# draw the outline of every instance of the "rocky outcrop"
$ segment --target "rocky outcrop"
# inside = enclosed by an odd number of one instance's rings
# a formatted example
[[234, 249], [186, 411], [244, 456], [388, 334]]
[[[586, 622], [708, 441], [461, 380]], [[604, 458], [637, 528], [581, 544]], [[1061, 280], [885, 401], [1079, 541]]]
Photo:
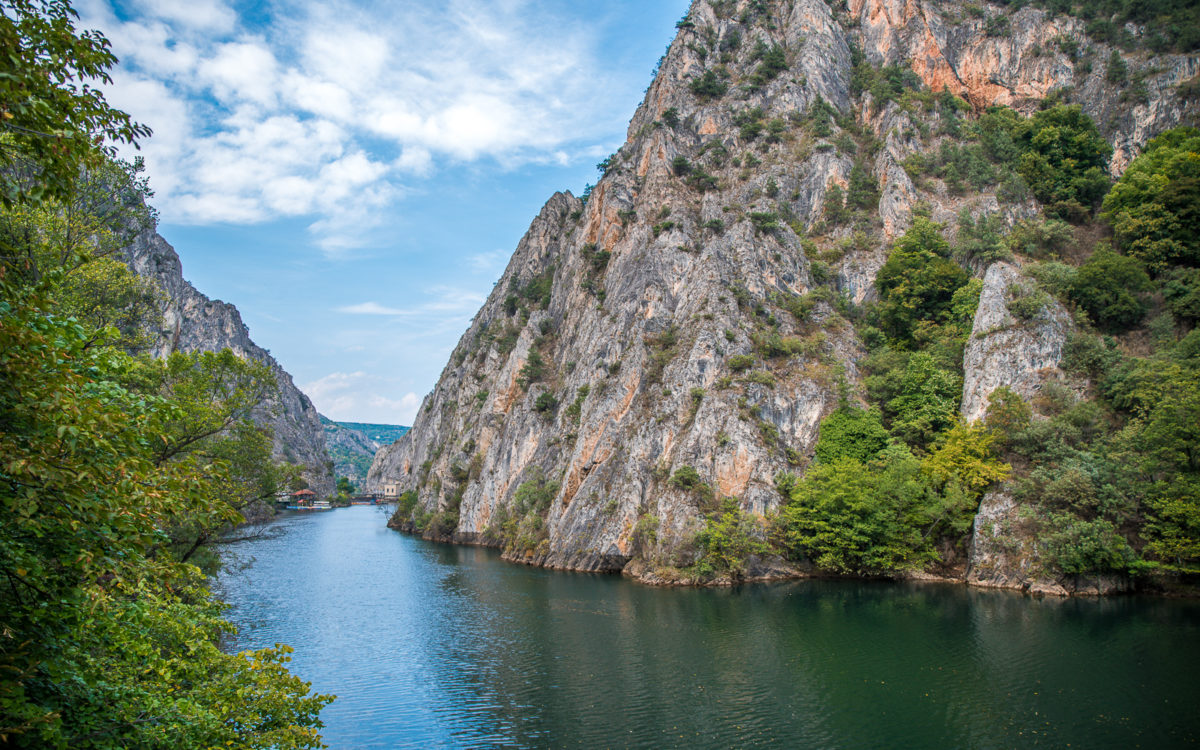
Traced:
[[1007, 308], [1014, 294], [1027, 293], [1034, 288], [1033, 282], [1023, 277], [1014, 266], [1002, 262], [991, 265], [984, 276], [983, 287], [964, 358], [964, 388], [961, 411], [965, 421], [976, 421], [984, 416], [991, 393], [1001, 387], [1008, 387], [1027, 400], [1036, 396], [1042, 383], [1049, 379], [1059, 379], [1063, 373], [1058, 369], [1067, 335], [1072, 327], [1070, 316], [1059, 302], [1049, 297], [1043, 298], [1044, 304], [1031, 321], [1019, 321]]
[[973, 525], [966, 582], [982, 587], [1015, 589], [1038, 595], [1062, 596], [1077, 595], [1107, 595], [1132, 590], [1132, 584], [1128, 578], [1113, 576], [1051, 576], [1040, 563], [1037, 539], [1029, 530], [1031, 523], [1022, 513], [1022, 506], [1014, 500], [1011, 492], [1003, 487], [987, 493], [982, 500]]
[[[1068, 92], [1110, 137], [1115, 150], [1110, 165], [1114, 177], [1120, 174], [1152, 135], [1174, 126], [1195, 121], [1197, 106], [1172, 94], [1178, 86], [1200, 73], [1200, 57], [1194, 55], [1133, 53], [1119, 50], [1130, 71], [1128, 85], [1115, 85], [1107, 80], [1107, 62], [1114, 48], [1098, 44], [1086, 37], [1084, 20], [1028, 6], [1013, 13], [998, 5], [980, 4], [972, 7], [929, 0], [848, 0], [849, 13], [861, 30], [861, 46], [869, 61], [884, 64], [907, 63], [934, 92], [947, 88], [980, 109], [999, 104], [1028, 110], [1053, 92]], [[1131, 90], [1134, 80], [1140, 82], [1138, 91]]]
[[[629, 126], [628, 137], [585, 202], [565, 192], [554, 195], [535, 218], [500, 280], [460, 342], [407, 436], [378, 452], [367, 481], [373, 489], [394, 482], [417, 493], [427, 535], [467, 542], [509, 544], [508, 557], [539, 565], [587, 570], [624, 570], [646, 581], [660, 581], [695, 559], [694, 536], [712, 497], [735, 497], [749, 514], [766, 514], [780, 507], [774, 478], [782, 472], [802, 473], [810, 460], [820, 420], [837, 404], [840, 381], [856, 387], [861, 346], [826, 283], [854, 302], [868, 301], [891, 239], [906, 230], [918, 201], [952, 229], [959, 212], [999, 212], [1010, 221], [1039, 210], [1032, 202], [1001, 208], [992, 191], [958, 198], [938, 182], [918, 187], [904, 167], [907, 156], [936, 147], [923, 134], [934, 129], [897, 103], [850, 95], [853, 48], [877, 64], [907, 62], [933, 88], [951, 87], [977, 107], [1006, 102], [1030, 110], [1034, 99], [1073, 81], [1086, 109], [1102, 118], [1119, 94], [1097, 90], [1052, 41], [1057, 34], [1071, 35], [1094, 57], [1108, 52], [1083, 39], [1075, 22], [1028, 8], [1012, 15], [1007, 38], [988, 36], [980, 19], [960, 17], [952, 4], [902, 0], [853, 0], [845, 13], [820, 0], [715, 2], [696, 0]], [[1070, 322], [1056, 302], [1018, 325], [1006, 308], [1011, 285], [1021, 278], [1015, 266], [996, 264], [985, 275], [983, 299], [968, 352], [964, 416], [978, 418], [991, 391], [1002, 384], [1029, 394], [1058, 362]], [[1170, 56], [1151, 80], [1144, 120], [1121, 114], [1104, 122], [1118, 150], [1117, 171], [1146, 138], [1196, 113], [1172, 94], [1171, 82], [1196, 70], [1195, 57]], [[880, 196], [877, 218], [867, 230], [822, 227], [831, 186], [848, 189], [856, 163], [873, 177]], [[554, 497], [518, 541], [506, 529], [525, 508], [517, 492], [525, 484], [548, 486]], [[839, 124], [817, 129], [809, 118], [820, 100], [834, 107]], [[764, 71], [766, 52], [777, 45], [786, 53], [787, 70]], [[694, 470], [707, 492], [670, 479], [686, 466]], [[776, 326], [780, 341], [763, 340], [767, 321]], [[412, 528], [412, 518], [396, 518], [395, 525]], [[1020, 562], [993, 566], [1020, 571]]]
[[276, 458], [305, 465], [304, 477], [312, 490], [322, 496], [330, 496], [335, 491], [332, 470], [317, 412], [310, 400], [294, 384], [291, 376], [283, 370], [271, 355], [252, 341], [236, 307], [223, 301], [209, 299], [184, 279], [178, 253], [151, 227], [140, 233], [124, 251], [126, 262], [135, 273], [155, 281], [162, 290], [165, 298], [161, 329], [154, 350], [155, 356], [168, 356], [171, 352], [216, 351], [228, 348], [239, 356], [268, 364], [279, 386], [277, 393], [255, 412], [255, 421], [272, 429], [274, 433], [273, 453]]

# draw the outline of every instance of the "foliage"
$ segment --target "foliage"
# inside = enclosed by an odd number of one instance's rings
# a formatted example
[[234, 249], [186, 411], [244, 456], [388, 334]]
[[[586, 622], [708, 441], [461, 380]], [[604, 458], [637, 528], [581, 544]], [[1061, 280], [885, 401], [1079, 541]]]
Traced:
[[[187, 429], [183, 418], [199, 401], [177, 404], [155, 394], [130, 390], [126, 383], [138, 379], [138, 364], [114, 348], [96, 345], [95, 334], [76, 322], [47, 315], [48, 299], [37, 289], [19, 289], [5, 279], [0, 326], [0, 451], [6, 459], [1, 470], [0, 567], [11, 589], [0, 612], [2, 681], [0, 685], [9, 741], [20, 747], [91, 747], [238, 744], [249, 747], [316, 746], [317, 709], [329, 699], [307, 695], [308, 686], [283, 671], [284, 652], [263, 651], [245, 655], [223, 654], [216, 641], [228, 628], [194, 566], [179, 562], [172, 550], [186, 553], [197, 548], [181, 531], [207, 533], [240, 519], [236, 509], [222, 499], [240, 496], [225, 455], [199, 455], [180, 442], [181, 435], [205, 435], [207, 427]], [[165, 443], [159, 437], [163, 426], [172, 426]]]
[[755, 360], [752, 355], [732, 355], [725, 361], [732, 372], [741, 372], [753, 366]]
[[745, 576], [748, 557], [766, 555], [770, 549], [765, 540], [766, 530], [762, 519], [743, 510], [735, 498], [724, 498], [719, 509], [707, 515], [704, 528], [695, 536], [695, 543], [701, 554], [695, 568], [698, 574], [705, 578], [725, 573], [736, 579]]
[[397, 518], [410, 519], [414, 511], [418, 505], [418, 495], [416, 491], [409, 490], [400, 494], [397, 498], [395, 516]]
[[937, 480], [945, 484], [953, 482], [977, 499], [987, 487], [1008, 478], [1011, 468], [994, 457], [992, 449], [995, 437], [988, 429], [978, 424], [966, 425], [959, 421], [942, 435], [939, 442], [924, 463], [927, 471]]
[[703, 483], [699, 474], [695, 468], [689, 465], [683, 465], [675, 470], [670, 479], [670, 482], [674, 487], [685, 490], [691, 490], [700, 487]]
[[764, 43], [760, 41], [752, 57], [762, 60], [750, 77], [750, 84], [752, 88], [760, 88], [764, 86], [788, 68], [785, 49], [779, 45], [774, 45], [768, 48]]
[[714, 71], [708, 70], [701, 76], [690, 83], [688, 87], [692, 94], [702, 101], [707, 101], [722, 97], [727, 90], [727, 84], [717, 76]]
[[551, 393], [547, 391], [539, 395], [535, 400], [534, 407], [534, 411], [548, 418], [552, 416], [557, 410], [559, 403], [558, 399]]
[[1149, 141], [1141, 155], [1131, 163], [1104, 201], [1102, 216], [1112, 223], [1118, 247], [1125, 253], [1141, 260], [1156, 274], [1176, 265], [1200, 267], [1200, 234], [1195, 230], [1200, 224], [1200, 129], [1185, 127], [1168, 131]]
[[1058, 105], [1035, 113], [1031, 118], [1016, 123], [1013, 128], [1013, 141], [1021, 151], [1017, 169], [1038, 200], [1060, 213], [1067, 212], [1072, 204], [1087, 209], [1097, 206], [1109, 188], [1109, 179], [1105, 170], [1112, 148], [1099, 132], [1094, 123], [1077, 105]]
[[1036, 220], [1024, 219], [1016, 223], [1009, 232], [1006, 243], [1010, 251], [1039, 259], [1054, 259], [1059, 257], [1064, 249], [1068, 247], [1073, 238], [1073, 233], [1069, 224], [1058, 219], [1048, 219]]
[[882, 329], [894, 339], [902, 343], [912, 341], [914, 329], [919, 322], [925, 320], [939, 322], [947, 319], [955, 292], [967, 283], [968, 277], [959, 267], [948, 259], [950, 248], [941, 233], [939, 225], [923, 217], [917, 217], [907, 232], [897, 240], [886, 262], [877, 275], [876, 282], [881, 298], [878, 313]]
[[0, 24], [5, 55], [0, 64], [0, 152], [4, 205], [0, 225], [0, 457], [0, 652], [0, 741], [8, 748], [202, 747], [292, 748], [320, 746], [318, 710], [332, 698], [310, 694], [308, 685], [286, 672], [287, 647], [229, 655], [219, 648], [230, 629], [195, 563], [215, 563], [210, 544], [243, 519], [242, 511], [291, 487], [298, 474], [271, 459], [271, 435], [248, 420], [275, 381], [269, 371], [230, 354], [176, 355], [163, 362], [129, 354], [146, 346], [139, 328], [154, 324], [155, 292], [121, 270], [109, 256], [149, 219], [136, 166], [102, 161], [110, 139], [127, 141], [147, 131], [107, 105], [89, 81], [105, 81], [113, 58], [100, 34], [74, 32], [74, 13], [66, 2], [7, 2]]
[[939, 366], [930, 354], [924, 351], [915, 353], [910, 357], [896, 384], [895, 393], [884, 405], [885, 413], [890, 419], [892, 433], [914, 446], [927, 444], [941, 431], [948, 428], [956, 421], [962, 390], [962, 378], [958, 373]]
[[819, 435], [815, 450], [816, 461], [823, 463], [832, 463], [840, 459], [848, 458], [864, 463], [874, 459], [888, 444], [891, 435], [883, 425], [880, 413], [873, 409], [867, 410], [844, 404], [823, 419], [819, 428]]
[[81, 167], [98, 168], [112, 152], [111, 141], [130, 144], [151, 133], [126, 113], [109, 106], [97, 84], [112, 84], [108, 71], [116, 62], [107, 39], [95, 31], [78, 32], [75, 26], [77, 14], [67, 0], [8, 0], [0, 17], [0, 47], [6, 51], [0, 58], [0, 198], [5, 206], [48, 198], [60, 198], [73, 192]]
[[[1087, 33], [1096, 41], [1128, 49], [1143, 44], [1155, 52], [1189, 52], [1200, 48], [1200, 10], [1195, 0], [1156, 0], [1150, 3], [1143, 0], [1094, 0], [1084, 3], [1069, 2], [1065, 0], [1033, 0], [1036, 4], [1056, 12], [1066, 13], [1085, 19]], [[1127, 24], [1146, 27], [1137, 37], [1132, 36], [1125, 28]]]
[[792, 490], [791, 500], [782, 509], [776, 533], [792, 557], [808, 557], [820, 568], [840, 573], [881, 574], [920, 569], [937, 558], [933, 542], [940, 528], [951, 518], [958, 520], [973, 510], [960, 496], [946, 497], [937, 492], [918, 461], [905, 447], [892, 447], [867, 464], [846, 456], [827, 463], [814, 464]]
[[539, 381], [543, 379], [547, 369], [545, 361], [538, 350], [531, 348], [525, 363], [519, 372], [518, 376], [518, 380], [522, 388], [527, 388], [531, 383]]
[[1112, 331], [1124, 330], [1138, 323], [1146, 312], [1148, 305], [1142, 295], [1151, 289], [1150, 280], [1140, 262], [1134, 258], [1119, 255], [1110, 249], [1101, 246], [1084, 265], [1079, 268], [1070, 291], [1071, 298], [1090, 315], [1093, 321], [1101, 328]]

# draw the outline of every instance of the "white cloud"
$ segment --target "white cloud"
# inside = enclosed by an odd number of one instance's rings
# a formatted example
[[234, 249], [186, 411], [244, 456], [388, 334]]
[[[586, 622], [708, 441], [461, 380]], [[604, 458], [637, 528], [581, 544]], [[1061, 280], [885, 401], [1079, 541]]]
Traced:
[[447, 4], [319, 2], [315, 0], [282, 0], [265, 26], [251, 27], [223, 0], [135, 0], [142, 17], [121, 19], [107, 0], [78, 0], [83, 24], [104, 31], [122, 61], [109, 94], [113, 102], [156, 131], [143, 150], [160, 212], [172, 223], [259, 222], [290, 216], [312, 216], [310, 227], [318, 245], [333, 255], [369, 242], [374, 229], [406, 191], [402, 181], [426, 178], [443, 164], [494, 158], [506, 169], [528, 163], [568, 163], [588, 148], [587, 140], [612, 127], [615, 114], [600, 92], [606, 91], [594, 30], [532, 12], [525, 1], [450, 0]]
[[402, 308], [390, 307], [371, 301], [335, 308], [340, 313], [367, 315], [381, 315], [403, 317], [435, 317], [458, 321], [465, 314], [468, 320], [479, 308], [487, 298], [480, 293], [454, 287], [438, 286], [431, 289], [433, 299], [411, 308]]
[[136, 4], [144, 12], [152, 16], [176, 23], [186, 28], [209, 31], [226, 31], [233, 27], [237, 16], [228, 5], [218, 0], [136, 0]]
[[381, 315], [396, 316], [406, 314], [406, 311], [398, 308], [387, 307], [372, 301], [337, 308], [338, 312], [350, 314], [369, 315]]
[[409, 392], [395, 399], [378, 394], [395, 389], [395, 382], [385, 378], [357, 371], [352, 373], [335, 372], [301, 386], [301, 390], [307, 394], [317, 407], [319, 412], [334, 420], [362, 421], [393, 424], [412, 425], [421, 400], [415, 393]]

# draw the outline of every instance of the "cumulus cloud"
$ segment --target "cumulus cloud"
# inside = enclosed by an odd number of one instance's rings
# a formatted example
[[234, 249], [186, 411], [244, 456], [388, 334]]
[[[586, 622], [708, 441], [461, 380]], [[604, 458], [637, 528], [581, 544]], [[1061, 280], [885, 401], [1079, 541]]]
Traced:
[[564, 19], [548, 23], [545, 9], [531, 13], [528, 0], [501, 3], [461, 0], [438, 4], [288, 0], [273, 5], [268, 21], [242, 19], [224, 0], [135, 0], [136, 18], [118, 12], [112, 0], [79, 0], [84, 24], [102, 29], [122, 61], [109, 94], [112, 101], [155, 130], [144, 152], [160, 210], [174, 223], [259, 222], [290, 216], [312, 216], [309, 227], [319, 246], [333, 255], [368, 243], [371, 229], [405, 193], [404, 182], [428, 177], [442, 166], [491, 158], [507, 168], [527, 163], [566, 163], [569, 155], [594, 150], [588, 140], [611, 128], [613, 115], [601, 93], [606, 90], [592, 30]]
[[316, 406], [319, 412], [334, 420], [374, 422], [388, 424], [412, 425], [421, 400], [415, 393], [409, 392], [397, 399], [388, 398], [378, 394], [395, 390], [396, 383], [386, 378], [358, 371], [349, 373], [334, 372], [299, 387], [307, 394]]

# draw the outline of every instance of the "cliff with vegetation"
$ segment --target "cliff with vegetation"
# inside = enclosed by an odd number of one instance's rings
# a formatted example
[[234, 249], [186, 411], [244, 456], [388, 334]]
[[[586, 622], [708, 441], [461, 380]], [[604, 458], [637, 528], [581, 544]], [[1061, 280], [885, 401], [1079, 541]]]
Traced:
[[[649, 582], [714, 582], [809, 573], [932, 576], [1054, 593], [1111, 591], [1141, 582], [1167, 585], [1197, 571], [1200, 517], [1194, 461], [1161, 451], [1149, 426], [1160, 418], [1148, 401], [1155, 388], [1181, 393], [1197, 381], [1193, 361], [1197, 255], [1173, 248], [1197, 217], [1195, 182], [1164, 198], [1153, 216], [1130, 212], [1104, 197], [1155, 135], [1197, 121], [1200, 65], [1191, 28], [1112, 3], [1106, 14], [1051, 3], [959, 4], [913, 0], [696, 0], [685, 17], [630, 125], [626, 144], [599, 165], [601, 179], [582, 196], [556, 193], [537, 216], [404, 438], [377, 453], [368, 484], [398, 483], [406, 491], [391, 525], [432, 538], [499, 546], [511, 560], [567, 569], [621, 571]], [[1151, 168], [1141, 187], [1197, 174], [1185, 142], [1181, 166]]]
[[209, 298], [184, 279], [179, 255], [152, 226], [139, 233], [123, 251], [125, 262], [139, 276], [153, 281], [162, 292], [161, 321], [152, 350], [157, 357], [165, 357], [174, 352], [219, 352], [227, 347], [240, 357], [268, 366], [279, 388], [254, 413], [254, 421], [273, 430], [273, 458], [304, 466], [303, 476], [309, 487], [321, 497], [334, 495], [333, 463], [330, 459], [318, 413], [309, 398], [296, 387], [292, 378], [267, 351], [253, 342], [237, 308], [231, 304]]

